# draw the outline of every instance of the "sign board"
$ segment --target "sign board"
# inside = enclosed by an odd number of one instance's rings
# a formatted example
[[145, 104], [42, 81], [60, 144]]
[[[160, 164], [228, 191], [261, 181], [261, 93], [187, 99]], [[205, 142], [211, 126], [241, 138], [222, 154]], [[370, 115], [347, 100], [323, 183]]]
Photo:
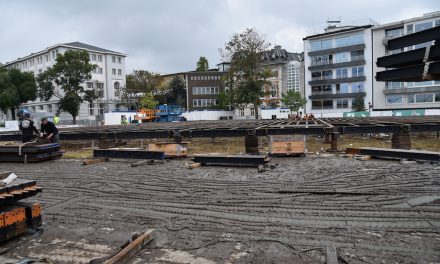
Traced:
[[393, 110], [392, 113], [393, 116], [424, 116], [425, 114], [425, 109], [412, 109], [410, 110]]
[[343, 117], [370, 117], [370, 112], [366, 111], [362, 111], [364, 112], [345, 112], [343, 113]]

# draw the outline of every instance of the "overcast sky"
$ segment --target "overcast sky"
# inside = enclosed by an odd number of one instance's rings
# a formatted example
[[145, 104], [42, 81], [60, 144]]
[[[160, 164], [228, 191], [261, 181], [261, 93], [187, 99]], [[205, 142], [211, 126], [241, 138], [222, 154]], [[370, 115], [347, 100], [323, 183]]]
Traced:
[[77, 41], [128, 54], [126, 64], [128, 73], [135, 69], [143, 69], [160, 73], [169, 73], [194, 69], [199, 56], [207, 56], [211, 68], [221, 60], [218, 50], [230, 39], [233, 33], [240, 32], [247, 28], [256, 28], [272, 45], [278, 44], [292, 52], [301, 52], [303, 45], [302, 40], [307, 34], [318, 33], [325, 25], [326, 20], [341, 18], [342, 22], [357, 21], [370, 18], [379, 23], [385, 23], [419, 16], [425, 13], [440, 10], [440, 0], [334, 0], [154, 0], [0, 0], [0, 62], [7, 62], [55, 44]]

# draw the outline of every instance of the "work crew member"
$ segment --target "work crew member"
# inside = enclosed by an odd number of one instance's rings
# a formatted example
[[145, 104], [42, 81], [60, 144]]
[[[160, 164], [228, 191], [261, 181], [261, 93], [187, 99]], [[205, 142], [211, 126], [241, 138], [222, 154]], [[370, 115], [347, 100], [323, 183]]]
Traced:
[[24, 116], [24, 118], [20, 120], [19, 124], [19, 128], [22, 133], [22, 143], [24, 143], [32, 141], [34, 137], [33, 133], [34, 131], [37, 135], [38, 133], [38, 131], [30, 117], [30, 113], [25, 113]]
[[60, 116], [56, 115], [54, 117], [54, 123], [56, 126], [59, 122], [59, 117]]
[[54, 143], [59, 143], [59, 134], [58, 130], [54, 124], [54, 123], [51, 122], [46, 119], [48, 118], [42, 118], [41, 121], [41, 132], [45, 134], [46, 134], [46, 138], [49, 142]]

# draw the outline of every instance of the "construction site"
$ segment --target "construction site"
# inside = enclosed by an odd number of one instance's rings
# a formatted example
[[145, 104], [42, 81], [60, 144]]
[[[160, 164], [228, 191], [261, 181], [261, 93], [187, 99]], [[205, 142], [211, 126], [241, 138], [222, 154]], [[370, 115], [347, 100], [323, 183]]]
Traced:
[[[153, 263], [188, 263], [203, 264], [226, 263], [355, 263], [440, 263], [440, 116], [411, 111], [414, 114], [370, 116], [373, 111], [354, 111], [343, 117], [315, 118], [313, 114], [299, 114], [278, 120], [276, 115], [270, 120], [256, 119], [236, 120], [188, 121], [164, 105], [160, 116], [155, 109], [142, 111], [134, 116], [116, 114], [116, 125], [57, 127], [45, 118], [41, 119], [41, 132], [36, 128], [29, 112], [20, 121], [20, 132], [0, 132], [0, 263], [16, 264], [35, 263], [88, 263], [92, 264]], [[438, 40], [440, 26], [387, 40], [388, 48], [399, 49], [436, 40], [436, 45], [395, 53], [377, 59], [377, 65], [386, 69], [376, 74], [377, 81], [398, 82], [416, 82], [440, 80], [440, 51]]]
[[[434, 151], [439, 145], [440, 117], [407, 117], [253, 121], [194, 122], [130, 125], [121, 127], [64, 129], [60, 130], [60, 138], [67, 143], [64, 149], [51, 145], [27, 145], [17, 148], [6, 140], [13, 140], [19, 134], [0, 134], [3, 143], [0, 158], [17, 162], [0, 163], [0, 170], [13, 173], [18, 177], [7, 186], [9, 198], [30, 200], [27, 206], [7, 199], [16, 208], [23, 208], [22, 218], [16, 217], [5, 227], [0, 259], [5, 263], [88, 263], [437, 263], [440, 258], [440, 152], [409, 149], [423, 138], [428, 139]], [[353, 134], [372, 142], [376, 136], [389, 144], [389, 148], [355, 147], [341, 148], [341, 142], [356, 142]], [[76, 152], [67, 148], [69, 142], [87, 143], [90, 157], [57, 159], [62, 151], [66, 156]], [[322, 143], [312, 151], [307, 149], [311, 140]], [[224, 145], [242, 145], [238, 148], [225, 150]], [[23, 186], [19, 193], [11, 184]], [[25, 215], [26, 208], [30, 208], [30, 218]]]

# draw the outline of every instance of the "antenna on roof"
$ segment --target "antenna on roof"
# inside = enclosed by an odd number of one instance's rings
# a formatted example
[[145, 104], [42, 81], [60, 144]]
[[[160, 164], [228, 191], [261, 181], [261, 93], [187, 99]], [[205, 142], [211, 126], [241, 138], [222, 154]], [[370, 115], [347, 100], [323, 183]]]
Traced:
[[326, 22], [327, 22], [329, 28], [330, 27], [336, 27], [336, 23], [337, 24], [341, 23], [341, 17], [336, 18], [338, 19], [332, 19], [328, 18]]
[[329, 24], [334, 24], [341, 23], [341, 17], [336, 18], [338, 19], [331, 20], [329, 17], [326, 22]]

